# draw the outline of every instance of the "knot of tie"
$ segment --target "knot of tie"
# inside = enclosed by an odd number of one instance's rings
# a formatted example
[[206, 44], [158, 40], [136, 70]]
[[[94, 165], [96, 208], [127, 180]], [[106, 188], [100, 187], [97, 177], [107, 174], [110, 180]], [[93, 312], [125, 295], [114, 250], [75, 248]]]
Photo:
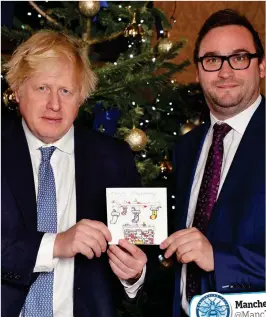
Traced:
[[50, 161], [52, 155], [56, 148], [55, 146], [50, 146], [52, 147], [41, 147], [40, 149], [42, 157], [42, 160], [43, 162]]
[[219, 124], [217, 123], [216, 122], [213, 128], [214, 129], [213, 136], [213, 141], [222, 141], [227, 134], [232, 128], [228, 124], [224, 123]]

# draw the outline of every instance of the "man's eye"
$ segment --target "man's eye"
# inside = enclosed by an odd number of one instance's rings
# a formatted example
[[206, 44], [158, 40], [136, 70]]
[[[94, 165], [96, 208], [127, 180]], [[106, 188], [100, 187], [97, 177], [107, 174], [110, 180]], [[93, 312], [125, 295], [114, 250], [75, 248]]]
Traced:
[[64, 88], [61, 90], [63, 94], [67, 95], [71, 93], [70, 92], [68, 89]]
[[242, 62], [247, 60], [248, 58], [249, 57], [245, 54], [241, 55], [239, 55], [235, 56], [234, 60], [238, 62]]
[[40, 86], [39, 89], [41, 91], [45, 91], [46, 87], [44, 86]]
[[205, 59], [206, 63], [213, 64], [219, 63], [220, 61], [220, 59], [216, 57], [209, 57]]

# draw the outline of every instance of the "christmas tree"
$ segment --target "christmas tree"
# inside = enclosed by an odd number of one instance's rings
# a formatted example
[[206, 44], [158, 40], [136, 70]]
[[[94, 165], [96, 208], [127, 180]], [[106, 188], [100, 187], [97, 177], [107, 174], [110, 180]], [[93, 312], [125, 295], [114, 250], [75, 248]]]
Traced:
[[[70, 2], [66, 1], [54, 2], [37, 2], [30, 1], [23, 4], [28, 6], [27, 18], [22, 20], [15, 15], [12, 29], [2, 26], [2, 35], [15, 43], [14, 47], [32, 35], [37, 29], [44, 28], [59, 30], [76, 37], [81, 42], [83, 53], [89, 58], [92, 68], [99, 79], [97, 89], [94, 94], [87, 99], [80, 111], [78, 119], [87, 125], [89, 129], [93, 129], [114, 137], [127, 140], [135, 154], [136, 164], [144, 186], [165, 186], [168, 175], [172, 171], [171, 156], [171, 149], [177, 136], [190, 130], [203, 120], [200, 113], [201, 109], [195, 107], [203, 99], [198, 85], [194, 84], [188, 85], [180, 85], [172, 76], [186, 69], [190, 62], [186, 60], [178, 64], [171, 63], [171, 59], [178, 55], [181, 49], [186, 43], [186, 39], [181, 39], [176, 43], [170, 40], [169, 33], [175, 20], [174, 11], [169, 21], [163, 12], [148, 1], [123, 1], [119, 2], [91, 1]], [[4, 93], [5, 104], [9, 106], [13, 93], [9, 90]], [[2, 63], [6, 60], [2, 57]]]

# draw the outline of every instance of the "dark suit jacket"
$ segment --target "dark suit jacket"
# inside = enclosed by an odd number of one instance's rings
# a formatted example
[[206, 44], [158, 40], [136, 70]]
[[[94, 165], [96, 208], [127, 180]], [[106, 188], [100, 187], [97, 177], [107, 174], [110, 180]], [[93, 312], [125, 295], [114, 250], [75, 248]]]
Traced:
[[[212, 245], [214, 250], [215, 271], [211, 273], [201, 271], [201, 278], [202, 294], [213, 290], [222, 293], [253, 292], [265, 290], [265, 97], [262, 101], [249, 123], [238, 148], [212, 213], [208, 228], [207, 237]], [[186, 228], [186, 222], [190, 195], [194, 176], [204, 140], [210, 125], [208, 122], [180, 138], [175, 148], [174, 155], [176, 190], [176, 208], [174, 212], [175, 218], [173, 231]], [[180, 317], [180, 281], [181, 265], [176, 264], [176, 274], [174, 308], [174, 317]]]
[[[39, 273], [32, 273], [43, 233], [37, 232], [36, 200], [32, 167], [27, 143], [21, 122], [17, 123], [13, 121], [4, 126], [2, 133], [2, 317], [17, 317], [20, 312], [31, 284], [37, 277]], [[86, 218], [106, 222], [106, 187], [140, 187], [140, 181], [135, 166], [131, 150], [125, 143], [93, 132], [89, 132], [75, 126], [75, 162], [77, 221]], [[84, 256], [80, 254], [75, 257], [74, 294], [74, 317], [115, 317], [115, 305], [125, 294], [122, 286], [109, 267], [107, 255], [103, 254], [100, 258], [89, 260]]]

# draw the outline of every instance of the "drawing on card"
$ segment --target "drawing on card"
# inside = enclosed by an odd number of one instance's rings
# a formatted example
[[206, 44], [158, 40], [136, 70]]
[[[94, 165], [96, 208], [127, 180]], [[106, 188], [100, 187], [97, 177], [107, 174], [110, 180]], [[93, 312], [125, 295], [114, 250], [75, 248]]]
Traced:
[[112, 235], [112, 239], [111, 243], [117, 244], [119, 239], [127, 239], [130, 243], [139, 244], [160, 244], [167, 236], [167, 213], [166, 190], [165, 188], [109, 188], [106, 190], [107, 196], [107, 214], [108, 226]]

